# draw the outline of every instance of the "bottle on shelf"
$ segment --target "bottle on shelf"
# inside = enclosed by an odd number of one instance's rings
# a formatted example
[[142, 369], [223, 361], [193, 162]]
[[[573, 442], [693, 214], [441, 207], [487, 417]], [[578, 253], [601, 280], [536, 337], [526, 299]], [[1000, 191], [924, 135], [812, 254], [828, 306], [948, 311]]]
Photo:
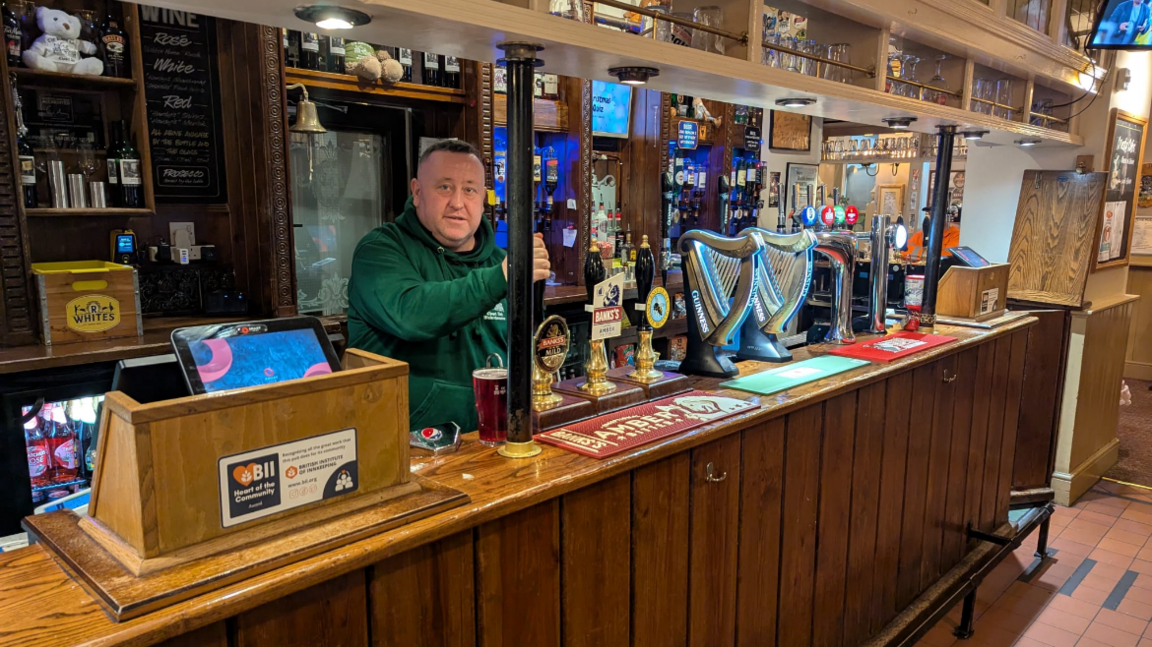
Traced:
[[539, 73], [534, 73], [534, 87], [533, 94], [534, 98], [543, 98], [544, 94], [544, 82], [543, 75]]
[[301, 50], [302, 32], [295, 30], [290, 30], [284, 29], [284, 41], [286, 66], [293, 68], [301, 68]]
[[52, 468], [51, 455], [48, 445], [48, 441], [45, 435], [40, 416], [33, 416], [25, 425], [26, 451], [32, 488], [49, 485]]
[[544, 150], [545, 176], [545, 182], [544, 186], [547, 197], [545, 216], [545, 230], [551, 230], [554, 207], [554, 199], [553, 194], [558, 187], [559, 165], [559, 161], [553, 147], [549, 146]]
[[94, 471], [97, 458], [96, 445], [98, 437], [98, 417], [96, 411], [98, 404], [96, 395], [78, 400], [77, 413], [77, 420], [82, 432], [80, 436], [83, 444], [84, 454], [83, 466], [87, 476], [91, 478]]
[[13, 69], [20, 65], [22, 52], [22, 33], [20, 23], [9, 7], [6, 0], [0, 0], [0, 13], [3, 21], [4, 29], [5, 46], [8, 66]]
[[35, 208], [38, 204], [34, 151], [28, 140], [28, 130], [23, 121], [22, 103], [14, 82], [12, 88], [13, 101], [17, 130], [19, 172], [24, 204], [25, 208]]
[[423, 52], [423, 84], [431, 86], [437, 86], [441, 85], [441, 65], [440, 56], [431, 52]]
[[319, 49], [317, 63], [317, 70], [326, 72], [329, 71], [330, 43], [331, 39], [328, 35], [319, 35]]
[[122, 195], [119, 184], [120, 150], [123, 144], [123, 122], [112, 122], [106, 157], [107, 179], [108, 186], [107, 201], [109, 207], [121, 207]]
[[319, 70], [319, 34], [311, 32], [302, 32], [300, 48], [301, 68], [311, 70]]
[[331, 37], [329, 40], [329, 51], [327, 61], [327, 68], [329, 72], [339, 74], [345, 74], [346, 53], [345, 44], [345, 39], [338, 37]]
[[444, 87], [452, 88], [461, 89], [461, 69], [459, 59], [454, 56], [444, 56], [444, 66], [443, 83]]
[[412, 82], [413, 52], [410, 48], [397, 48], [397, 59], [403, 67], [404, 71], [401, 81], [408, 82]]
[[559, 100], [559, 91], [558, 93], [559, 77], [555, 74], [545, 74], [543, 77], [543, 98], [554, 101]]
[[124, 126], [124, 122], [120, 122], [121, 146], [118, 151], [119, 171], [119, 182], [121, 189], [121, 205], [125, 208], [141, 208], [145, 207], [139, 154], [134, 147], [130, 134]]
[[104, 76], [127, 78], [131, 77], [131, 68], [129, 64], [127, 35], [120, 25], [120, 21], [112, 12], [113, 3], [109, 1], [106, 5], [107, 7], [104, 21], [100, 28], [100, 36], [99, 51], [104, 63]]
[[74, 481], [77, 477], [78, 455], [74, 432], [67, 418], [62, 404], [57, 403], [52, 405], [51, 412], [51, 428], [48, 437], [48, 445], [51, 455], [54, 472], [51, 480], [58, 482]]

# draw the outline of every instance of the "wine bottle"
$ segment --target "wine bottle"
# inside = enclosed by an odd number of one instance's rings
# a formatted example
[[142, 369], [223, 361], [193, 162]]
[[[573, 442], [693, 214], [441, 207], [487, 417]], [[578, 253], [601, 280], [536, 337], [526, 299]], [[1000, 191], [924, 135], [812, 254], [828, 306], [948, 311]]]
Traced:
[[461, 68], [458, 58], [453, 56], [444, 56], [444, 86], [450, 88], [461, 88]]
[[22, 106], [21, 100], [14, 83], [12, 89], [13, 101], [17, 130], [17, 135], [19, 170], [25, 208], [33, 208], [38, 205], [37, 196], [34, 151], [28, 140], [27, 134], [28, 130], [23, 121]]
[[400, 62], [404, 69], [404, 74], [401, 80], [405, 82], [412, 82], [413, 52], [410, 48], [397, 48], [397, 60]]
[[320, 71], [329, 71], [329, 63], [328, 61], [330, 53], [330, 37], [325, 35], [320, 35], [318, 40], [319, 44], [319, 48], [316, 69]]
[[22, 37], [20, 24], [18, 20], [7, 4], [6, 0], [0, 0], [0, 12], [2, 16], [4, 27], [4, 33], [7, 61], [9, 68], [15, 68], [19, 66], [21, 61], [22, 41]]
[[300, 56], [302, 35], [300, 31], [294, 30], [285, 30], [286, 35], [285, 39], [286, 45], [286, 61], [285, 66], [293, 68], [300, 68], [301, 63]]
[[122, 206], [126, 208], [144, 208], [144, 200], [140, 164], [140, 156], [132, 144], [131, 137], [127, 130], [121, 124], [121, 131], [123, 135], [123, 142], [119, 152], [119, 176], [122, 199]]
[[345, 39], [338, 37], [331, 37], [329, 41], [328, 71], [333, 73], [342, 74], [346, 74], [345, 64], [346, 58]]
[[118, 181], [119, 173], [120, 152], [123, 137], [122, 122], [112, 122], [111, 127], [111, 133], [107, 149], [106, 162], [108, 181], [107, 203], [109, 207], [120, 207], [122, 197]]
[[112, 14], [112, 3], [108, 1], [105, 19], [100, 29], [100, 55], [104, 62], [104, 76], [126, 78], [132, 76], [128, 60], [128, 46], [126, 33], [120, 26], [120, 20]]
[[423, 84], [431, 86], [439, 86], [441, 83], [441, 75], [440, 58], [437, 54], [430, 52], [423, 52]]
[[319, 70], [319, 38], [318, 34], [309, 32], [303, 32], [301, 36], [301, 64], [302, 68], [310, 70]]

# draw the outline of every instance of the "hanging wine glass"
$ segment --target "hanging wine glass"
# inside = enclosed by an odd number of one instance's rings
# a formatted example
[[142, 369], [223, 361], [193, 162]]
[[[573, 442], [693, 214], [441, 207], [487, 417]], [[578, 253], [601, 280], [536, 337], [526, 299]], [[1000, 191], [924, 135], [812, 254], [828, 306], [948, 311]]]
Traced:
[[86, 185], [100, 168], [101, 162], [97, 157], [91, 141], [85, 140], [77, 142], [78, 170], [84, 175]]
[[935, 89], [926, 93], [925, 100], [934, 102], [940, 105], [947, 105], [947, 101], [949, 94], [949, 90], [946, 81], [942, 75], [942, 63], [948, 56], [941, 54], [935, 57], [935, 72], [932, 78], [928, 81], [928, 85]]
[[909, 82], [903, 85], [904, 90], [903, 95], [910, 98], [919, 99], [921, 96], [921, 89], [914, 84], [918, 83], [916, 76], [916, 67], [922, 59], [912, 54], [905, 54], [903, 67], [904, 71], [904, 78]]

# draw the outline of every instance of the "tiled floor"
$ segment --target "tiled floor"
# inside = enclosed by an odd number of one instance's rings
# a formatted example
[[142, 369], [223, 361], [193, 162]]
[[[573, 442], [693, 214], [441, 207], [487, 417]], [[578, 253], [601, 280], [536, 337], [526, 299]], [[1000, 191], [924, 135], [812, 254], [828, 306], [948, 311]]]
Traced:
[[1056, 554], [1041, 567], [1034, 555], [1038, 533], [1034, 532], [1014, 554], [999, 565], [978, 589], [975, 633], [969, 640], [958, 640], [951, 634], [961, 616], [958, 606], [919, 642], [920, 647], [1152, 647], [1152, 490], [1139, 489], [1102, 481], [1072, 508], [1057, 507], [1050, 529], [1050, 550]]

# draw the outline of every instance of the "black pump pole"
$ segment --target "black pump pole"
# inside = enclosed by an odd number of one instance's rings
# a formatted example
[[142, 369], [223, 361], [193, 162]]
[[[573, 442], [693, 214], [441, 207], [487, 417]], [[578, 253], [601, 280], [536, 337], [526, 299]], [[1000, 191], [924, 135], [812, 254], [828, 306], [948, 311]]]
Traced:
[[533, 285], [532, 281], [534, 209], [533, 192], [533, 110], [534, 68], [543, 63], [535, 55], [542, 47], [533, 43], [505, 42], [498, 45], [506, 55], [500, 62], [507, 68], [508, 90], [507, 94], [508, 170], [507, 198], [508, 214], [508, 342], [507, 444], [502, 455], [515, 455], [514, 448], [532, 443], [531, 394], [533, 335]]
[[950, 201], [949, 181], [952, 164], [954, 139], [957, 131], [957, 126], [938, 126], [935, 185], [931, 213], [930, 231], [926, 233], [928, 237], [923, 297], [920, 318], [921, 325], [928, 328], [934, 327], [936, 319], [935, 310], [938, 284], [941, 277], [941, 261], [943, 237], [946, 226], [946, 216]]

